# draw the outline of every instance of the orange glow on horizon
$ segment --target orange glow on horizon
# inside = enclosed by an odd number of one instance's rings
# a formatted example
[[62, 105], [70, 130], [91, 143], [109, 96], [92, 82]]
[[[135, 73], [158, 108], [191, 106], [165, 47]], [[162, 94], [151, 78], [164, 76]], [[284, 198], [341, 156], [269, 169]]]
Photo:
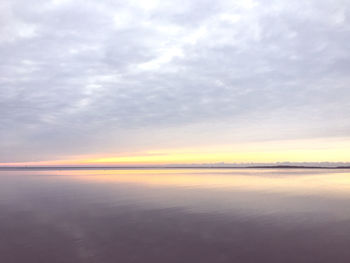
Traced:
[[350, 162], [350, 139], [344, 139], [322, 140], [320, 139], [288, 141], [265, 142], [240, 144], [234, 145], [190, 148], [184, 149], [168, 149], [113, 155], [99, 155], [75, 156], [62, 160], [30, 162], [6, 163], [1, 164], [2, 166], [11, 165], [100, 165], [145, 165], [190, 164], [215, 163], [225, 162], [226, 163], [258, 163], [293, 162]]

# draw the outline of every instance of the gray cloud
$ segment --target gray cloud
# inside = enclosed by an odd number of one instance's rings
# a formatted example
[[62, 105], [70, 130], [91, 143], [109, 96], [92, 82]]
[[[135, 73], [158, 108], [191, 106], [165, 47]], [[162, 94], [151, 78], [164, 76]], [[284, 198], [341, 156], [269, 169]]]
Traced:
[[[233, 143], [237, 141], [307, 138], [311, 136], [325, 137], [348, 136], [350, 129], [350, 91], [349, 87], [350, 43], [349, 5], [347, 1], [309, 1], [301, 2], [279, 1], [191, 1], [181, 4], [177, 1], [50, 1], [30, 1], [17, 0], [1, 4], [0, 9], [0, 135], [0, 162], [64, 158], [68, 156], [104, 152], [117, 153], [148, 148], [159, 148], [171, 145], [189, 145], [200, 140]], [[204, 129], [205, 135], [197, 135]]]

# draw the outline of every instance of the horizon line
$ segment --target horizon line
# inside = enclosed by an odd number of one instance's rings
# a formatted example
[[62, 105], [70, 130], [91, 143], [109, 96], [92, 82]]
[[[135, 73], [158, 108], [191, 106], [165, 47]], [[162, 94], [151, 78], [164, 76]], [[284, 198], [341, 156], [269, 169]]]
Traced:
[[212, 165], [206, 164], [208, 165], [133, 165], [129, 166], [121, 165], [106, 166], [86, 165], [38, 165], [34, 166], [30, 165], [12, 166], [0, 166], [0, 170], [23, 170], [46, 169], [51, 169], [56, 170], [63, 169], [67, 170], [72, 169], [72, 170], [79, 169], [111, 169], [109, 170], [118, 169], [350, 169], [350, 164], [344, 165], [333, 166], [311, 165], [275, 165], [252, 165], [238, 166], [230, 165], [232, 166], [216, 165]]

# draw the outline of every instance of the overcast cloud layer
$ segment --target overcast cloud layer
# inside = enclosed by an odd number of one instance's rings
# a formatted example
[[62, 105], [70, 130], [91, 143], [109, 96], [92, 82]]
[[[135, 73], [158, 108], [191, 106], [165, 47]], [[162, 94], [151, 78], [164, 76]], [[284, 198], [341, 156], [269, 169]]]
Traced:
[[180, 1], [114, 1], [110, 0], [82, 1], [57, 0], [47, 1], [12, 0], [0, 2], [0, 162], [29, 161], [65, 158], [69, 156], [97, 153], [113, 154], [153, 149], [209, 144], [234, 144], [239, 142], [293, 139], [347, 137], [350, 133], [350, 1], [335, 0], [292, 1], [288, 0], [236, 1], [208, 1], [204, 0]]

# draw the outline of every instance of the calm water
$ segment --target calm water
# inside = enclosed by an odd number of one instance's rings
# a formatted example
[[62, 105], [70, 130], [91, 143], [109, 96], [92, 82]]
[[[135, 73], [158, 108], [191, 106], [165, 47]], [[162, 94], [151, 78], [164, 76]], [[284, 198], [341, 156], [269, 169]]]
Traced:
[[0, 171], [0, 263], [74, 263], [87, 262], [99, 263], [150, 262], [154, 263], [189, 262], [211, 263], [220, 262], [328, 262], [350, 262], [350, 170], [249, 170], [208, 169], [186, 170], [74, 170], [52, 171]]

